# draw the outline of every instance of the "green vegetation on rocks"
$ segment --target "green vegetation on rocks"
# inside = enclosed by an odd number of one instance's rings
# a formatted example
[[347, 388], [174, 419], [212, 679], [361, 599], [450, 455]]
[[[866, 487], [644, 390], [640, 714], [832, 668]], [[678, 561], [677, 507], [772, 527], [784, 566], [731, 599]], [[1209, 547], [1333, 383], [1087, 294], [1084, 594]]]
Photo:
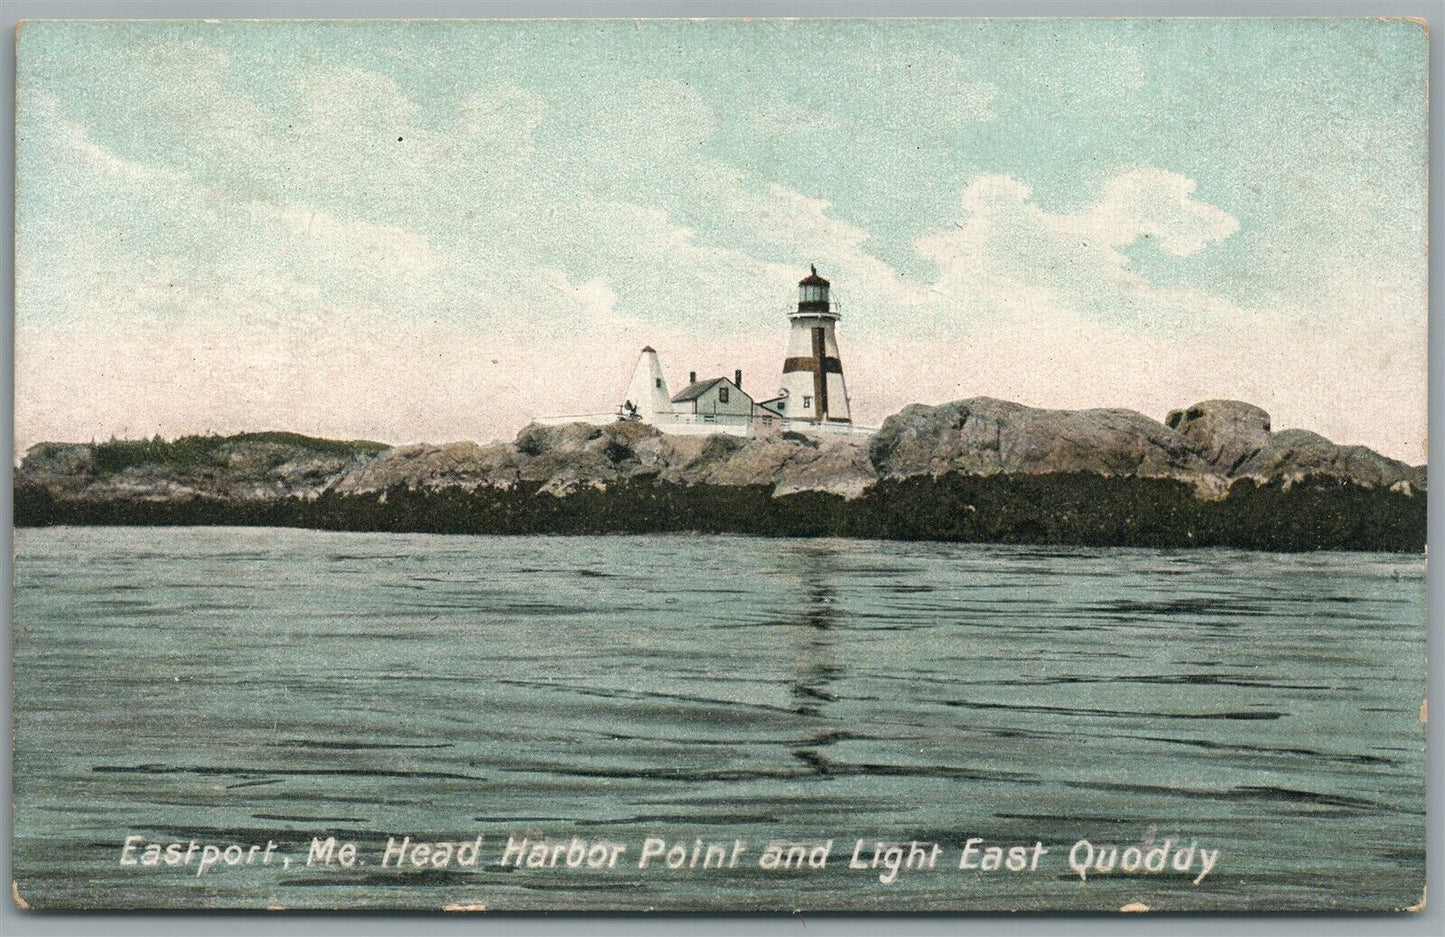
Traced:
[[95, 467], [102, 472], [118, 472], [141, 466], [160, 466], [190, 468], [225, 464], [229, 453], [241, 447], [263, 444], [273, 444], [328, 455], [354, 456], [377, 454], [391, 447], [383, 443], [367, 441], [341, 441], [313, 438], [290, 432], [270, 431], [238, 434], [229, 436], [211, 435], [190, 435], [167, 441], [157, 437], [151, 440], [113, 440], [93, 446]]

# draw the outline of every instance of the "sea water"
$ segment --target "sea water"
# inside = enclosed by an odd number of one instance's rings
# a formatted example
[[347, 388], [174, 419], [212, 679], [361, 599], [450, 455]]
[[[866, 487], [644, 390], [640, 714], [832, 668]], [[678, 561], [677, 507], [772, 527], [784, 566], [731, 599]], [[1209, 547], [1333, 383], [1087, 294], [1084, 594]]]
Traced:
[[[220, 528], [61, 528], [16, 530], [15, 687], [15, 868], [20, 897], [37, 907], [828, 909], [1264, 909], [1404, 907], [1419, 900], [1424, 878], [1425, 565], [1421, 556], [1089, 549], [702, 536], [478, 537]], [[1162, 873], [1092, 870], [1093, 850], [1172, 849]], [[142, 864], [149, 844], [191, 853], [185, 862]], [[1217, 861], [1199, 880], [1205, 850]], [[992, 846], [1002, 862], [979, 867]], [[1188, 847], [1189, 869], [1171, 864]]]

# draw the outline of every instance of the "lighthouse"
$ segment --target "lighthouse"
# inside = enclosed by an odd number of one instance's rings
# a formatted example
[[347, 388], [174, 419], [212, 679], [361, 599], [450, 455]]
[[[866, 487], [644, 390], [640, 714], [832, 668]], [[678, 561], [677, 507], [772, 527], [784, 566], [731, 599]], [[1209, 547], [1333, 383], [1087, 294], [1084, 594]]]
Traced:
[[840, 316], [830, 298], [830, 282], [818, 274], [815, 265], [809, 275], [800, 281], [797, 311], [789, 313], [790, 329], [782, 377], [782, 416], [791, 421], [810, 421], [818, 423], [851, 423], [851, 416], [835, 331]]

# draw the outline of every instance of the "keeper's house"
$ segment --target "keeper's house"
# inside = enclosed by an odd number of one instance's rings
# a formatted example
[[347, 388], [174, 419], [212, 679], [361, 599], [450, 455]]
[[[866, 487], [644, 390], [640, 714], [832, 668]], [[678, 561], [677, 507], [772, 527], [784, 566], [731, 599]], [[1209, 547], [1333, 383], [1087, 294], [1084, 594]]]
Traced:
[[689, 385], [671, 399], [673, 414], [685, 414], [733, 417], [751, 417], [755, 415], [755, 402], [741, 387], [742, 374], [739, 369], [732, 380], [722, 377], [698, 381], [694, 372], [689, 375]]

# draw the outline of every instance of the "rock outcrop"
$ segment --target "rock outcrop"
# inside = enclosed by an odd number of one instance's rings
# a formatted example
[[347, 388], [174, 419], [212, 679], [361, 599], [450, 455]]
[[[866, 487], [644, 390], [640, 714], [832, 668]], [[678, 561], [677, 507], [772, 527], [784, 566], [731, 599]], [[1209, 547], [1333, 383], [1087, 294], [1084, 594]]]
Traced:
[[1311, 431], [1293, 428], [1272, 433], [1269, 414], [1257, 407], [1236, 401], [1210, 400], [1168, 414], [1165, 424], [1187, 438], [1213, 473], [1225, 478], [1251, 478], [1262, 482], [1283, 481], [1289, 484], [1315, 475], [1342, 479], [1370, 488], [1380, 487], [1411, 491], [1426, 488], [1426, 470], [1383, 456], [1363, 446], [1340, 446]]
[[42, 487], [58, 497], [93, 500], [162, 499], [197, 496], [242, 500], [316, 496], [327, 490], [350, 495], [404, 487], [508, 490], [525, 482], [555, 496], [635, 478], [679, 485], [768, 486], [776, 497], [810, 490], [855, 498], [879, 479], [945, 475], [1040, 475], [1076, 473], [1170, 479], [1192, 483], [1202, 496], [1219, 497], [1236, 479], [1291, 483], [1316, 475], [1365, 486], [1415, 492], [1426, 487], [1425, 471], [1358, 446], [1339, 446], [1305, 429], [1272, 432], [1267, 412], [1238, 401], [1209, 400], [1170, 413], [1164, 423], [1125, 409], [1045, 410], [990, 398], [972, 398], [938, 406], [912, 405], [887, 419], [874, 437], [809, 437], [794, 433], [758, 438], [668, 435], [642, 423], [528, 425], [512, 443], [385, 446], [378, 443], [328, 441], [281, 433], [83, 445], [42, 443], [29, 450], [17, 473], [17, 482]]
[[1231, 400], [1208, 400], [1169, 413], [1163, 424], [1128, 409], [1067, 411], [1038, 409], [989, 398], [975, 398], [937, 406], [912, 405], [887, 420], [871, 442], [870, 460], [881, 477], [904, 477], [958, 472], [978, 475], [1088, 472], [1108, 476], [1175, 479], [1192, 483], [1203, 497], [1220, 497], [1238, 479], [1291, 484], [1312, 476], [1336, 478], [1369, 488], [1403, 486], [1415, 491], [1425, 488], [1425, 471], [1358, 446], [1338, 446], [1317, 434], [1302, 430], [1271, 431], [1269, 414], [1257, 406]]
[[1271, 424], [1269, 414], [1255, 405], [1229, 400], [1211, 400], [1198, 403], [1186, 409], [1170, 411], [1164, 424], [1189, 440], [1192, 448], [1212, 470], [1227, 475], [1236, 470], [1251, 454], [1270, 444]]
[[871, 461], [881, 474], [892, 477], [959, 472], [967, 474], [1042, 474], [1076, 472], [1173, 478], [1192, 481], [1209, 472], [1190, 440], [1160, 423], [1134, 411], [1116, 408], [1070, 411], [1037, 409], [990, 398], [975, 398], [933, 407], [914, 404], [888, 419], [871, 441]]
[[[512, 443], [385, 446], [380, 443], [327, 441], [282, 432], [95, 444], [44, 443], [31, 448], [16, 472], [16, 523], [238, 523], [488, 532], [713, 529], [746, 533], [811, 534], [1113, 544], [1194, 545], [1205, 543], [1269, 548], [1418, 549], [1424, 542], [1426, 472], [1358, 446], [1340, 446], [1306, 430], [1272, 431], [1267, 412], [1246, 403], [1215, 399], [1171, 412], [1163, 423], [1129, 410], [1046, 411], [986, 397], [935, 406], [909, 405], [869, 437], [809, 437], [794, 433], [754, 438], [668, 435], [642, 423], [528, 425]], [[1300, 483], [1315, 494], [1290, 495]]]
[[267, 432], [228, 436], [191, 436], [169, 442], [158, 439], [87, 444], [42, 443], [30, 448], [16, 473], [16, 485], [35, 485], [57, 496], [94, 501], [162, 501], [204, 496], [235, 501], [260, 501], [291, 497], [314, 498], [355, 469], [389, 449], [383, 443], [313, 439], [293, 433]]
[[352, 493], [383, 490], [399, 484], [411, 487], [510, 488], [521, 482], [537, 482], [543, 492], [560, 496], [583, 488], [602, 489], [623, 479], [641, 479], [681, 485], [770, 486], [777, 495], [816, 490], [855, 498], [878, 477], [869, 462], [866, 437], [813, 440], [800, 436], [747, 439], [730, 436], [670, 436], [642, 423], [618, 422], [603, 427], [579, 423], [559, 426], [530, 425], [520, 432], [514, 444], [418, 446], [397, 447], [345, 474], [334, 484], [337, 492]]

